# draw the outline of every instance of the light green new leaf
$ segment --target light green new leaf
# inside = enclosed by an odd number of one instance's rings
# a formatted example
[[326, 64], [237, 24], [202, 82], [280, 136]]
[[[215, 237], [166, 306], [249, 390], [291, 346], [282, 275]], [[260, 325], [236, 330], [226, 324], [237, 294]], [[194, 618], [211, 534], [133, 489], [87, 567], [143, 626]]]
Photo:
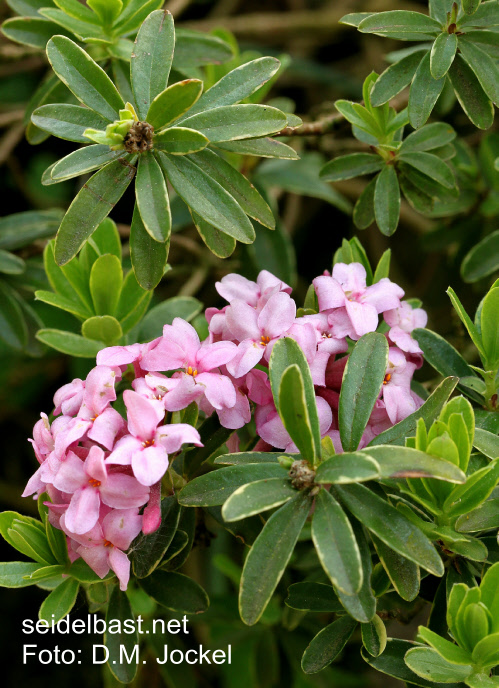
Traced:
[[246, 558], [242, 574], [239, 598], [239, 609], [242, 620], [248, 625], [254, 625], [259, 620], [286, 568], [311, 507], [311, 499], [306, 493], [301, 493], [273, 513], [256, 539]]
[[278, 507], [297, 495], [296, 491], [292, 486], [289, 478], [270, 478], [249, 483], [238, 488], [228, 499], [224, 504], [222, 510], [222, 515], [225, 521], [231, 522], [236, 521], [273, 508]]
[[482, 358], [485, 358], [485, 353], [482, 341], [482, 337], [466, 312], [462, 304], [454, 290], [450, 287], [446, 291], [451, 301], [453, 306], [462, 322], [467, 330], [469, 335], [475, 346], [478, 350]]
[[81, 102], [108, 120], [113, 121], [118, 118], [118, 111], [124, 107], [124, 103], [116, 88], [105, 72], [89, 56], [84, 50], [68, 38], [61, 36], [54, 36], [47, 45], [47, 56], [55, 72], [59, 77]]
[[191, 159], [207, 174], [229, 192], [241, 207], [245, 213], [266, 227], [275, 229], [275, 218], [267, 203], [253, 185], [242, 174], [223, 158], [210, 150], [204, 150], [199, 153], [193, 155]]
[[366, 454], [359, 452], [344, 452], [322, 462], [319, 466], [316, 473], [315, 482], [323, 484], [343, 484], [363, 482], [379, 479], [381, 475], [379, 466], [376, 461]]
[[348, 596], [360, 592], [363, 581], [363, 572], [359, 548], [351, 525], [345, 513], [334, 497], [322, 488], [316, 498], [315, 507], [312, 523], [312, 537], [320, 562], [335, 587]]
[[152, 101], [166, 89], [172, 62], [175, 43], [175, 34], [173, 18], [168, 10], [155, 10], [145, 19], [138, 33], [131, 59], [131, 66], [130, 71], [132, 88], [137, 106], [139, 118], [145, 122]]
[[457, 532], [469, 533], [494, 529], [499, 529], [499, 499], [488, 499], [482, 504], [469, 512], [459, 516], [455, 523], [454, 527]]
[[404, 88], [410, 84], [415, 74], [423, 56], [423, 51], [414, 51], [388, 67], [380, 76], [375, 83], [370, 95], [371, 99], [371, 104], [375, 107], [383, 105], [400, 93]]
[[442, 637], [430, 629], [423, 626], [418, 627], [418, 634], [421, 639], [432, 647], [447, 661], [452, 664], [463, 665], [468, 665], [472, 664], [471, 654], [457, 645]]
[[383, 168], [384, 164], [380, 156], [366, 153], [356, 153], [338, 157], [328, 162], [321, 170], [320, 177], [327, 181], [331, 182], [350, 179], [356, 177], [377, 172]]
[[56, 237], [55, 254], [56, 260], [59, 265], [63, 265], [74, 257], [99, 224], [108, 216], [129, 185], [135, 174], [135, 168], [122, 158], [110, 163], [94, 174], [78, 193], [69, 208], [62, 222]]
[[395, 231], [398, 225], [400, 210], [400, 189], [396, 171], [392, 165], [386, 165], [376, 179], [374, 193], [374, 213], [377, 224], [381, 232], [387, 236], [391, 236]]
[[105, 26], [110, 26], [119, 16], [123, 8], [123, 4], [122, 0], [87, 0], [87, 5], [93, 9]]
[[114, 315], [119, 301], [123, 279], [123, 273], [121, 262], [115, 255], [106, 254], [98, 257], [91, 269], [89, 284], [93, 303], [96, 315]]
[[41, 605], [39, 612], [39, 619], [43, 619], [50, 624], [55, 623], [64, 618], [71, 610], [75, 604], [80, 585], [78, 581], [73, 578], [67, 578], [51, 592]]
[[433, 109], [444, 86], [445, 81], [445, 77], [438, 79], [434, 79], [430, 70], [430, 53], [427, 53], [421, 62], [417, 70], [411, 85], [408, 109], [409, 120], [411, 125], [416, 129], [425, 124]]
[[35, 293], [35, 299], [42, 302], [66, 311], [81, 319], [92, 317], [92, 313], [84, 307], [84, 304], [77, 303], [71, 299], [59, 294], [42, 290], [37, 290]]
[[310, 419], [307, 407], [303, 377], [298, 366], [294, 363], [284, 371], [279, 384], [279, 414], [284, 426], [304, 459], [311, 461], [316, 458], [314, 448], [314, 442]]
[[475, 434], [473, 442], [473, 446], [486, 456], [491, 459], [499, 458], [499, 436], [477, 427], [475, 430]]
[[433, 44], [430, 55], [430, 70], [434, 79], [439, 79], [446, 75], [455, 57], [458, 45], [458, 39], [455, 33], [442, 32], [437, 38]]
[[340, 653], [350, 638], [357, 624], [356, 621], [347, 615], [339, 618], [321, 630], [311, 641], [305, 650], [302, 659], [301, 664], [303, 671], [307, 674], [314, 674], [326, 668]]
[[468, 512], [475, 508], [486, 500], [496, 486], [499, 479], [499, 458], [492, 462], [492, 463], [469, 476], [465, 484], [457, 486], [446, 499], [443, 505], [443, 509], [448, 517], [455, 517]]
[[472, 666], [468, 665], [464, 666], [450, 663], [438, 654], [436, 650], [430, 648], [418, 647], [409, 650], [405, 657], [405, 661], [408, 667], [415, 673], [422, 678], [433, 682], [444, 683], [453, 683], [462, 681], [472, 673]]
[[381, 390], [388, 364], [388, 346], [386, 338], [378, 333], [368, 333], [360, 338], [349, 357], [344, 372], [339, 400], [338, 420], [342, 446], [345, 452], [355, 451], [359, 444], [372, 411]]
[[158, 242], [167, 242], [171, 232], [171, 214], [168, 193], [165, 179], [161, 168], [154, 155], [150, 150], [139, 156], [135, 189], [137, 205], [145, 228], [154, 240]]
[[222, 186], [203, 171], [192, 160], [182, 156], [170, 156], [158, 152], [160, 162], [170, 182], [179, 196], [186, 202], [189, 207], [201, 216], [205, 220], [230, 236], [243, 243], [253, 243], [255, 236], [255, 232], [252, 224], [241, 207], [236, 201]]
[[167, 126], [179, 118], [186, 112], [197, 102], [201, 95], [203, 88], [203, 82], [198, 79], [188, 79], [171, 85], [154, 98], [147, 113], [147, 121], [153, 126], [155, 130], [159, 130]]
[[183, 126], [202, 132], [212, 143], [267, 136], [277, 132], [287, 126], [287, 119], [284, 113], [277, 109], [266, 105], [242, 104], [244, 105], [221, 106], [190, 116], [182, 121]]
[[442, 576], [444, 572], [443, 564], [439, 555], [431, 543], [418, 527], [409, 522], [406, 518], [385, 500], [375, 494], [363, 485], [335, 486], [342, 500], [355, 517], [392, 549], [436, 576]]
[[50, 104], [44, 105], [36, 109], [33, 113], [31, 119], [34, 124], [41, 129], [59, 138], [71, 141], [88, 144], [90, 142], [88, 138], [84, 136], [84, 132], [87, 128], [100, 129], [105, 129], [109, 121], [90, 109], [76, 105], [60, 103], [62, 104]]
[[45, 568], [42, 564], [31, 562], [20, 562], [11, 561], [0, 563], [0, 587], [11, 588], [20, 588], [36, 584], [36, 580], [26, 577], [30, 576], [40, 569]]
[[484, 300], [481, 313], [481, 337], [488, 367], [495, 370], [499, 362], [499, 287], [495, 287], [489, 291]]
[[74, 333], [53, 329], [42, 329], [37, 331], [36, 338], [42, 343], [62, 353], [77, 357], [88, 358], [95, 358], [98, 352], [107, 345], [103, 342], [93, 341]]
[[130, 234], [130, 250], [133, 268], [137, 281], [143, 289], [150, 290], [154, 289], [161, 280], [166, 269], [169, 247], [169, 242], [164, 243], [155, 241], [148, 232], [145, 227], [141, 218], [139, 210], [136, 204], [133, 213]]
[[109, 315], [103, 315], [101, 316], [94, 316], [83, 323], [81, 330], [84, 337], [91, 340], [96, 340], [99, 342], [103, 342], [108, 346], [116, 345], [123, 335], [122, 329], [117, 319]]

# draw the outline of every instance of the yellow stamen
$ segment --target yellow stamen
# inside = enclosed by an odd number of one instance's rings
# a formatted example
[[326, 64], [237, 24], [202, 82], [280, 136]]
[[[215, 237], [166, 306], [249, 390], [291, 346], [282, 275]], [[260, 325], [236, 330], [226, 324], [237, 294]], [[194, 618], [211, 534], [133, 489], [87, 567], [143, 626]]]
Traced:
[[104, 547], [111, 547], [112, 549], [113, 545], [110, 541], [106, 540], [105, 540], [103, 544], [104, 544]]
[[270, 337], [269, 336], [261, 335], [261, 339], [260, 343], [262, 346], [266, 346], [270, 341]]
[[93, 487], [99, 487], [101, 484], [101, 482], [97, 480], [92, 478], [93, 479], [89, 479], [88, 483]]
[[187, 374], [192, 376], [195, 377], [199, 374], [198, 373], [197, 369], [193, 369], [192, 366], [188, 366], [187, 370]]
[[383, 385], [385, 385], [390, 381], [391, 377], [392, 377], [390, 373], [387, 373], [384, 378], [383, 383]]
[[145, 448], [154, 445], [155, 440], [153, 439], [142, 442], [142, 446]]

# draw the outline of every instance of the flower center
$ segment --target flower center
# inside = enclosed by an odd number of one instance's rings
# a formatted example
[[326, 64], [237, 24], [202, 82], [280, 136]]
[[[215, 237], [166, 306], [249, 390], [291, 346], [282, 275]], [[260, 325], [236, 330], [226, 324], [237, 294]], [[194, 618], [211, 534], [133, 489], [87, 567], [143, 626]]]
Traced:
[[190, 375], [195, 378], [198, 374], [198, 373], [197, 369], [193, 369], [192, 366], [188, 366], [187, 371], [186, 371], [188, 375]]
[[261, 339], [260, 344], [265, 347], [270, 341], [270, 337], [265, 335], [261, 335]]
[[152, 439], [143, 442], [142, 445], [144, 448], [154, 445], [155, 441], [156, 440]]
[[390, 373], [387, 373], [384, 378], [383, 383], [383, 385], [385, 385], [390, 381], [391, 377], [392, 377]]
[[91, 478], [88, 482], [91, 487], [98, 487], [101, 485], [101, 481]]
[[105, 540], [103, 544], [105, 546], [103, 547], [108, 547], [112, 548], [113, 546], [113, 545], [110, 541], [106, 540]]
[[323, 332], [322, 334], [322, 338], [331, 338], [332, 336], [331, 334], [327, 332]]

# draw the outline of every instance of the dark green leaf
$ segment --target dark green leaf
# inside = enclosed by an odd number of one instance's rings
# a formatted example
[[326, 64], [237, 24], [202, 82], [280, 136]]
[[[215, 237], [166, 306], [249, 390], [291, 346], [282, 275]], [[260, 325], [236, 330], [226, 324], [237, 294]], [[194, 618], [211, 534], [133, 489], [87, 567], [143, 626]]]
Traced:
[[390, 548], [382, 541], [373, 534], [372, 539], [379, 558], [392, 584], [397, 592], [404, 600], [411, 601], [415, 599], [419, 594], [420, 580], [420, 574], [419, 567], [415, 564]]
[[373, 178], [363, 190], [354, 208], [353, 217], [354, 222], [357, 228], [361, 229], [365, 229], [371, 225], [375, 220], [374, 201], [377, 178]]
[[266, 105], [242, 104], [244, 105], [221, 106], [193, 115], [182, 121], [183, 126], [201, 131], [212, 143], [250, 138], [261, 137], [277, 132], [287, 126], [286, 116], [280, 110]]
[[456, 137], [456, 133], [451, 126], [443, 122], [436, 122], [424, 126], [408, 135], [401, 144], [400, 151], [404, 153], [411, 151], [422, 152], [433, 150], [452, 142]]
[[203, 241], [212, 253], [221, 258], [226, 258], [233, 254], [236, 247], [236, 240], [205, 221], [195, 212], [191, 211], [192, 218], [197, 230]]
[[244, 155], [273, 158], [290, 159], [297, 160], [299, 156], [294, 149], [280, 141], [270, 138], [258, 138], [253, 139], [225, 142], [220, 142], [216, 144], [216, 148], [226, 151]]
[[342, 612], [343, 608], [337, 597], [332, 586], [320, 583], [312, 582], [293, 583], [288, 589], [288, 597], [285, 601], [287, 606], [297, 610], [317, 612]]
[[164, 243], [155, 241], [150, 235], [145, 228], [137, 206], [135, 206], [133, 214], [130, 235], [130, 250], [133, 268], [137, 281], [143, 289], [150, 290], [154, 289], [161, 280], [165, 271], [168, 256], [169, 246], [169, 242]]
[[430, 55], [430, 70], [434, 79], [439, 79], [446, 75], [455, 57], [458, 45], [458, 39], [455, 33], [442, 32], [435, 41], [432, 47]]
[[17, 43], [44, 50], [48, 40], [55, 34], [60, 32], [59, 27], [53, 22], [47, 19], [40, 17], [17, 17], [5, 20], [1, 28], [3, 34], [11, 40]]
[[382, 105], [390, 100], [400, 93], [412, 80], [415, 74], [423, 56], [423, 51], [415, 51], [406, 56], [386, 69], [376, 81], [371, 92], [371, 104], [376, 107]]
[[107, 345], [103, 342], [93, 341], [74, 333], [55, 329], [42, 329], [37, 332], [36, 337], [42, 343], [61, 352], [75, 357], [94, 358], [98, 352]]
[[494, 118], [494, 107], [492, 101], [489, 99], [481, 85], [477, 81], [473, 72], [460, 54], [458, 54], [455, 59], [449, 71], [449, 77], [457, 98], [467, 116], [475, 126], [481, 129], [487, 129], [492, 125]]
[[372, 446], [360, 452], [365, 453], [377, 463], [381, 479], [393, 479], [410, 478], [431, 477], [441, 480], [456, 483], [465, 483], [465, 475], [459, 467], [444, 459], [441, 459], [410, 447], [388, 446]]
[[61, 181], [93, 171], [122, 155], [123, 151], [111, 151], [108, 145], [95, 144], [79, 149], [68, 155], [60, 160], [51, 167], [50, 177], [54, 180]]
[[398, 225], [400, 210], [400, 189], [396, 171], [392, 165], [386, 165], [381, 173], [377, 176], [374, 193], [374, 213], [377, 224], [381, 232], [387, 236], [391, 236], [395, 231]]
[[355, 153], [335, 158], [328, 163], [321, 169], [320, 176], [326, 181], [337, 181], [349, 179], [379, 171], [383, 168], [384, 164], [380, 156], [366, 153]]
[[[114, 676], [122, 683], [128, 683], [132, 681], [137, 671], [138, 663], [123, 661], [123, 651], [125, 651], [128, 657], [132, 656], [134, 647], [138, 645], [138, 639], [133, 612], [126, 594], [115, 585], [112, 591], [106, 615], [106, 627], [119, 620], [119, 633], [105, 633], [104, 642], [109, 652], [108, 667]], [[133, 632], [125, 632], [128, 628], [125, 624], [132, 626]]]
[[189, 577], [176, 572], [168, 572], [161, 570], [157, 570], [148, 577], [141, 580], [140, 583], [143, 589], [154, 599], [161, 605], [172, 611], [193, 614], [198, 614], [206, 611], [209, 605], [209, 600], [208, 596], [201, 586]]
[[420, 41], [433, 39], [441, 30], [440, 24], [434, 19], [418, 12], [399, 10], [388, 11], [375, 13], [362, 20], [358, 27], [359, 31], [366, 33], [371, 33], [392, 38], [397, 38], [401, 40], [413, 40]]
[[133, 571], [136, 577], [141, 579], [150, 575], [158, 566], [171, 543], [177, 529], [180, 515], [180, 508], [176, 499], [174, 496], [166, 496], [161, 503], [161, 525], [154, 533], [147, 535], [141, 535], [139, 540], [134, 544], [131, 557], [133, 565]]
[[0, 315], [0, 338], [9, 346], [16, 349], [23, 349], [27, 342], [27, 326], [19, 303], [15, 296], [14, 292], [9, 285], [2, 281], [0, 284], [0, 298], [1, 302]]
[[408, 111], [409, 119], [412, 126], [416, 129], [425, 124], [433, 109], [443, 88], [445, 81], [445, 77], [438, 79], [434, 79], [430, 70], [430, 53], [427, 53], [421, 62], [417, 70], [411, 85], [409, 100]]
[[439, 655], [436, 650], [424, 647], [417, 647], [408, 651], [405, 657], [405, 661], [408, 667], [418, 675], [425, 679], [447, 684], [456, 681], [462, 681], [472, 673], [472, 667], [454, 664], [452, 664]]
[[82, 143], [89, 143], [89, 139], [82, 134], [87, 128], [102, 129], [106, 128], [108, 121], [92, 110], [76, 105], [61, 103], [63, 104], [53, 104], [43, 105], [35, 110], [31, 118], [33, 123], [41, 129], [59, 138]]
[[279, 398], [278, 411], [284, 426], [303, 457], [309, 461], [316, 460], [318, 456], [315, 450], [313, 431], [311, 425], [311, 421], [307, 407], [303, 377], [298, 366], [294, 364], [284, 370], [279, 385]]
[[146, 230], [155, 241], [164, 243], [169, 240], [171, 229], [171, 217], [169, 201], [166, 183], [162, 170], [155, 157], [151, 151], [147, 151], [139, 156], [135, 188], [137, 204], [143, 224]]
[[499, 104], [499, 69], [489, 54], [464, 37], [459, 42], [460, 51], [462, 56], [476, 76], [485, 93], [495, 105]]
[[318, 633], [312, 640], [304, 652], [301, 663], [303, 671], [307, 674], [314, 674], [326, 668], [341, 652], [351, 636], [357, 624], [356, 621], [348, 616], [343, 616], [327, 626]]
[[165, 324], [172, 325], [174, 318], [179, 317], [189, 322], [202, 311], [203, 306], [201, 302], [193, 297], [185, 296], [178, 296], [166, 300], [158, 304], [152, 308], [142, 322], [140, 332], [140, 338], [146, 341], [154, 339], [161, 336]]
[[344, 484], [362, 482], [381, 478], [380, 468], [376, 461], [366, 454], [359, 452], [346, 452], [328, 459], [320, 464], [316, 473], [315, 482], [329, 484]]
[[209, 64], [219, 64], [229, 61], [233, 56], [233, 49], [228, 43], [216, 36], [210, 35], [196, 31], [192, 31], [184, 28], [179, 28], [176, 32], [176, 41], [173, 68], [184, 70], [189, 68]]
[[270, 479], [259, 480], [242, 486], [235, 490], [223, 505], [222, 511], [222, 515], [225, 520], [229, 522], [239, 520], [270, 509], [279, 506], [288, 501], [297, 494], [290, 482], [289, 478], [268, 478]]
[[361, 624], [362, 643], [371, 656], [376, 657], [383, 653], [384, 649], [386, 648], [387, 638], [386, 627], [380, 617], [376, 615], [369, 624]]

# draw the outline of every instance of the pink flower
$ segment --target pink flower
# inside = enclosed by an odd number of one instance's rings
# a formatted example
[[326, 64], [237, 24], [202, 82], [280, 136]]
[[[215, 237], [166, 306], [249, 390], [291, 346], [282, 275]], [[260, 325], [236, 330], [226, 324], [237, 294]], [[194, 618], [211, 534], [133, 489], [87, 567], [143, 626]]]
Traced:
[[408, 302], [402, 302], [400, 307], [384, 312], [384, 319], [391, 328], [388, 334], [389, 339], [400, 349], [405, 352], [415, 354], [423, 354], [416, 340], [409, 335], [415, 328], [424, 328], [427, 323], [427, 314], [422, 308], [412, 308]]
[[92, 529], [98, 519], [101, 502], [113, 508], [124, 509], [141, 506], [147, 502], [149, 497], [149, 489], [138, 483], [136, 479], [131, 476], [120, 473], [108, 473], [102, 449], [95, 444], [89, 451], [87, 459], [83, 461], [70, 451], [65, 460], [61, 465], [53, 481], [54, 487], [61, 491], [72, 495], [70, 504], [65, 517], [66, 526], [73, 533], [82, 534]]
[[69, 416], [75, 416], [83, 403], [83, 399], [85, 384], [82, 380], [77, 378], [70, 383], [63, 386], [54, 394], [54, 415], [58, 415], [62, 413]]
[[270, 297], [265, 305], [259, 313], [252, 306], [241, 300], [237, 299], [233, 301], [226, 311], [226, 318], [227, 324], [234, 338], [241, 343], [237, 346], [237, 353], [227, 365], [227, 370], [236, 378], [243, 376], [259, 363], [263, 356], [268, 360], [274, 342], [288, 331], [294, 322], [296, 315], [296, 304], [287, 293], [279, 292]]
[[125, 552], [129, 548], [131, 543], [140, 532], [142, 527], [142, 518], [136, 509], [119, 509], [113, 510], [103, 517], [101, 521], [96, 523], [90, 531], [84, 534], [71, 533], [66, 523], [66, 513], [61, 518], [61, 526], [68, 536], [80, 544], [75, 552], [81, 556], [95, 573], [102, 579], [112, 569], [120, 581], [120, 590], [126, 590], [130, 576], [130, 562]]
[[417, 409], [416, 401], [413, 397], [410, 386], [413, 374], [416, 368], [415, 364], [407, 360], [403, 352], [395, 347], [389, 347], [389, 361], [381, 393], [389, 419], [394, 424], [402, 420], [412, 413]]
[[378, 323], [378, 314], [391, 309], [398, 308], [404, 293], [400, 287], [385, 277], [373, 285], [366, 287], [366, 272], [364, 267], [359, 263], [346, 264], [338, 263], [334, 266], [332, 277], [326, 276], [319, 276], [313, 280], [318, 299], [320, 312], [338, 308], [345, 308], [357, 337], [376, 330]]
[[149, 486], [153, 485], [161, 479], [168, 467], [168, 454], [179, 450], [183, 443], [193, 443], [197, 446], [201, 446], [200, 437], [196, 429], [187, 424], [157, 425], [164, 417], [165, 411], [162, 402], [146, 399], [133, 390], [125, 390], [123, 396], [128, 414], [128, 430], [130, 434], [123, 437], [116, 443], [114, 449], [106, 460], [106, 464], [131, 465], [135, 477], [142, 485]]
[[215, 284], [217, 290], [220, 295], [230, 303], [236, 300], [241, 300], [253, 307], [265, 305], [258, 302], [263, 299], [265, 303], [270, 296], [281, 291], [290, 294], [292, 290], [287, 284], [283, 282], [266, 270], [262, 270], [259, 274], [255, 283], [240, 275], [236, 274], [230, 274], [223, 277], [221, 281]]
[[97, 364], [108, 366], [112, 368], [119, 368], [123, 373], [129, 364], [133, 364], [136, 377], [144, 374], [141, 365], [143, 355], [156, 345], [160, 338], [144, 344], [134, 344], [123, 346], [115, 346], [106, 348], [98, 352], [97, 357]]
[[88, 421], [87, 437], [101, 444], [108, 450], [112, 449], [116, 437], [124, 428], [124, 421], [120, 414], [109, 405], [117, 398], [114, 386], [116, 375], [114, 370], [107, 366], [96, 366], [88, 375], [86, 379], [83, 403], [78, 413], [78, 418]]
[[[257, 408], [255, 412], [255, 416], [257, 432], [261, 439], [262, 439], [270, 445], [291, 452], [298, 453], [298, 450], [285, 428], [279, 415], [273, 403], [266, 406]], [[316, 397], [317, 408], [321, 437], [323, 437], [329, 430], [333, 419], [331, 409], [328, 403], [322, 397]]]
[[155, 348], [143, 356], [142, 367], [147, 371], [166, 371], [183, 369], [167, 380], [168, 386], [167, 391], [163, 398], [165, 408], [169, 411], [176, 411], [187, 407], [193, 401], [198, 401], [203, 395], [215, 409], [230, 408], [236, 404], [236, 392], [230, 380], [218, 372], [218, 367], [225, 364], [233, 358], [237, 350], [235, 343], [223, 341], [212, 343], [207, 342], [201, 343], [195, 330], [191, 325], [180, 318], [175, 318], [172, 325], [164, 325], [163, 336]]

